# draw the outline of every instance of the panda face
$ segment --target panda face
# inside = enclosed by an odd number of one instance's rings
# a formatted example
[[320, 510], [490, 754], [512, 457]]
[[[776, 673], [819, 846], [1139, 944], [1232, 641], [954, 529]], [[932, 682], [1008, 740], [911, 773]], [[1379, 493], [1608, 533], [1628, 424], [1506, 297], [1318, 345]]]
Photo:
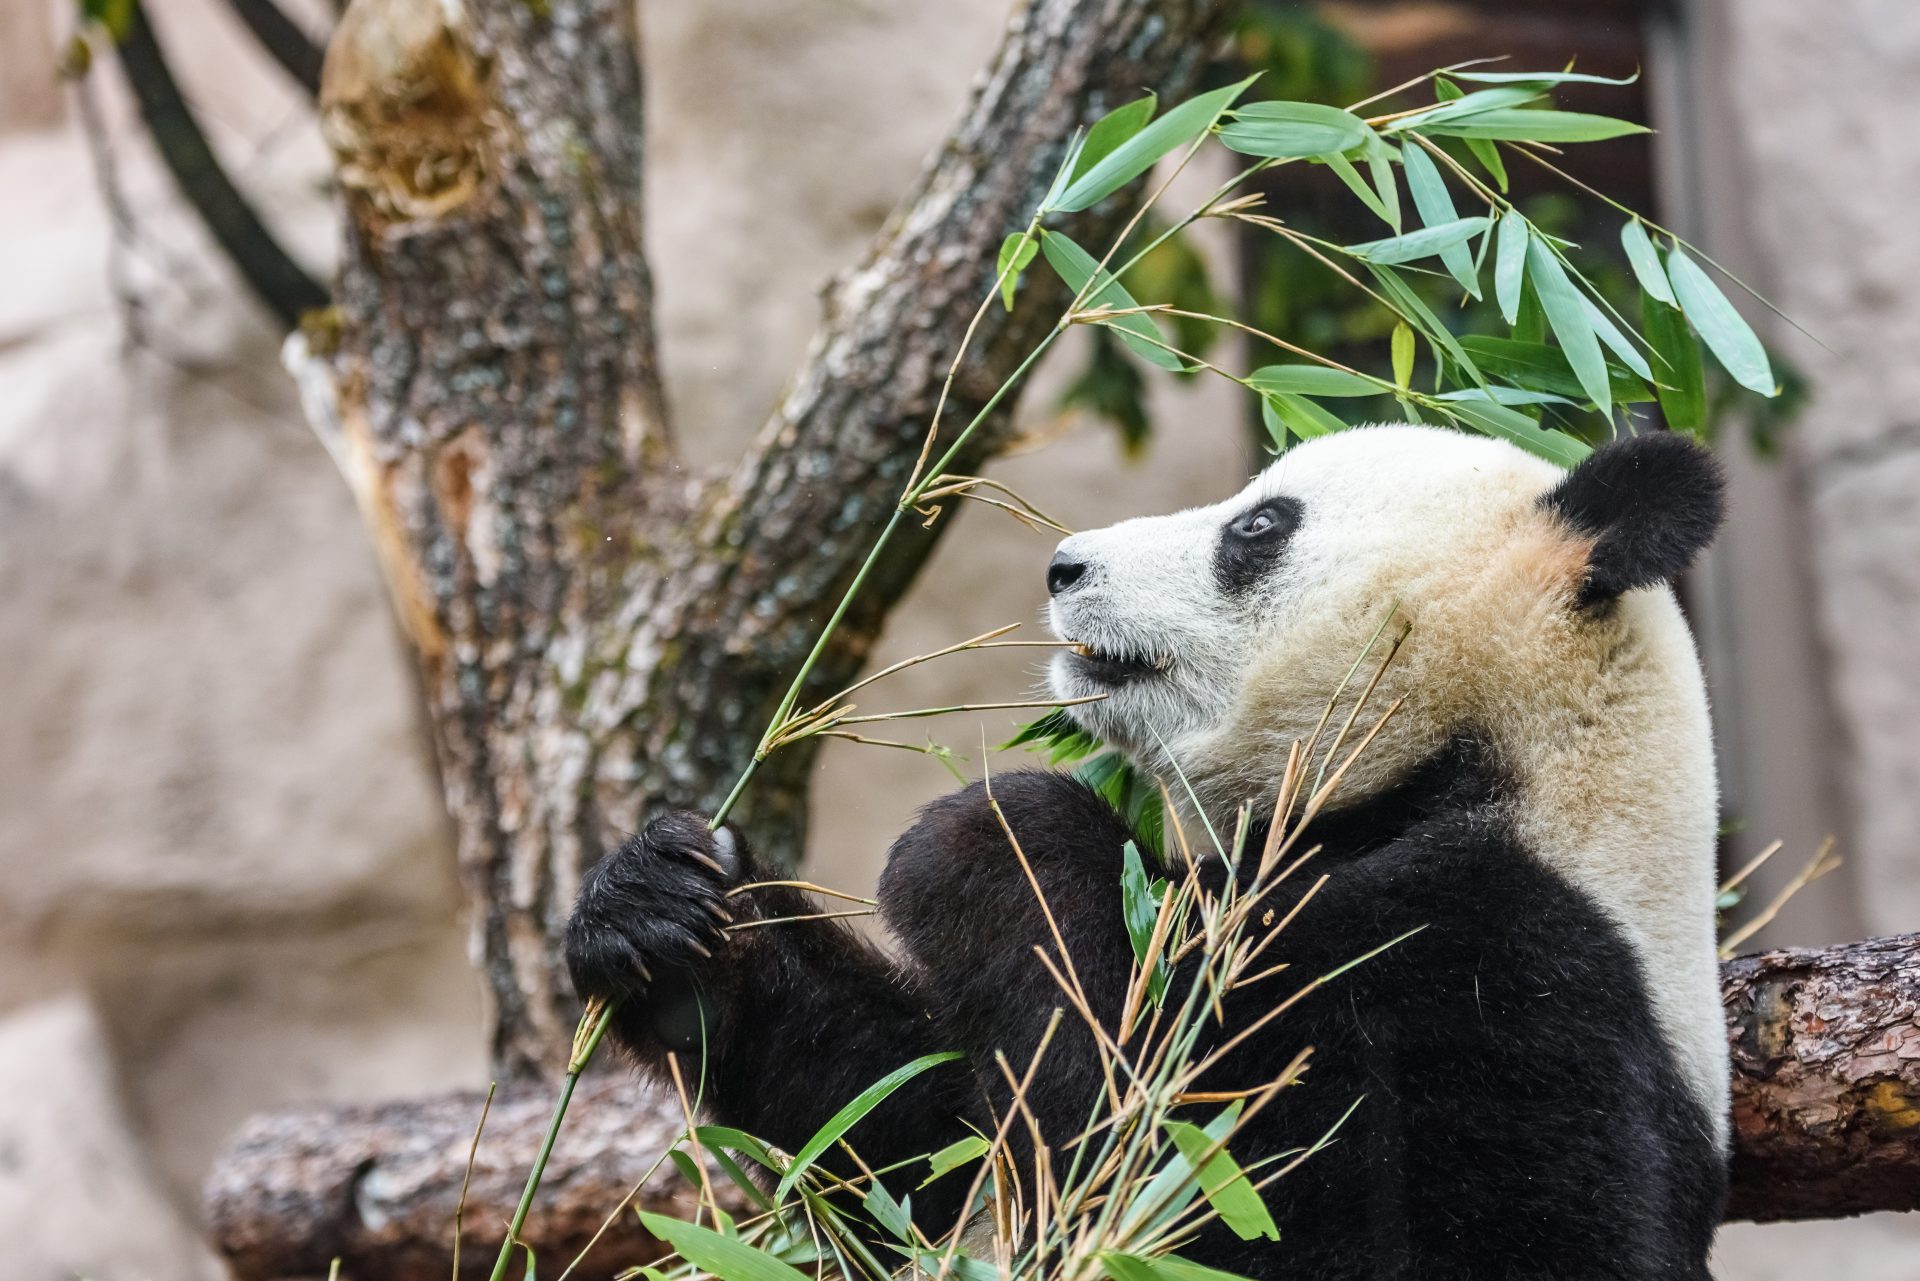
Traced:
[[[1225, 808], [1266, 791], [1293, 740], [1308, 738], [1338, 684], [1374, 639], [1421, 615], [1438, 624], [1447, 598], [1484, 597], [1489, 573], [1523, 577], [1543, 549], [1515, 546], [1547, 535], [1553, 523], [1535, 504], [1562, 472], [1504, 443], [1431, 428], [1380, 427], [1350, 431], [1297, 446], [1235, 496], [1221, 503], [1074, 535], [1061, 543], [1048, 572], [1052, 628], [1075, 647], [1056, 656], [1049, 673], [1052, 692], [1062, 699], [1104, 697], [1071, 709], [1085, 728], [1151, 765], [1175, 761], [1203, 796], [1214, 793]], [[1412, 715], [1380, 744], [1367, 774], [1383, 783], [1425, 753], [1435, 737], [1435, 718]], [[1540, 582], [1527, 587], [1535, 600], [1567, 585]], [[1560, 559], [1565, 578], [1577, 573], [1571, 547]]]

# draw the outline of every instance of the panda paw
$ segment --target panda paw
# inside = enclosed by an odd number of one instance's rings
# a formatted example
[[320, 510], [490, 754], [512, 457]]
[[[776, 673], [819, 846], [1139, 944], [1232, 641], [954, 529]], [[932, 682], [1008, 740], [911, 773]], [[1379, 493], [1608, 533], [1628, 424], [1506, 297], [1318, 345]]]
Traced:
[[726, 828], [712, 833], [702, 815], [672, 810], [652, 819], [643, 832], [604, 857], [586, 875], [565, 936], [566, 959], [576, 992], [582, 998], [622, 999], [633, 1013], [645, 1013], [668, 1048], [698, 1035], [698, 976], [729, 943], [724, 928], [733, 920], [726, 893], [743, 880], [748, 858], [738, 838]]

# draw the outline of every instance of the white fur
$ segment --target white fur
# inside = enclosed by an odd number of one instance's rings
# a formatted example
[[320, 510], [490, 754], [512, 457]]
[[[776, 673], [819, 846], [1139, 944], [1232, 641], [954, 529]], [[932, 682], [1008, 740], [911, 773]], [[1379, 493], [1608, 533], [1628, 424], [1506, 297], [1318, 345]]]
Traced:
[[[1089, 568], [1051, 607], [1056, 633], [1104, 652], [1160, 655], [1168, 670], [1072, 711], [1087, 728], [1163, 774], [1170, 754], [1218, 827], [1247, 799], [1271, 803], [1292, 743], [1308, 741], [1333, 692], [1385, 623], [1317, 748], [1323, 755], [1390, 638], [1412, 627], [1347, 744], [1352, 745], [1394, 699], [1406, 700], [1348, 774], [1335, 803], [1350, 806], [1392, 784], [1464, 727], [1486, 733], [1517, 786], [1513, 820], [1524, 843], [1614, 917], [1640, 956], [1661, 1030], [1725, 1146], [1730, 1082], [1715, 949], [1717, 795], [1704, 686], [1690, 636], [1669, 589], [1636, 590], [1599, 616], [1572, 608], [1589, 547], [1537, 504], [1563, 472], [1507, 443], [1430, 427], [1386, 426], [1351, 430], [1299, 445], [1227, 502], [1073, 535], [1060, 550]], [[1223, 527], [1266, 496], [1295, 497], [1305, 513], [1272, 577], [1235, 599], [1217, 585], [1211, 562]], [[1099, 692], [1062, 653], [1049, 673], [1055, 695], [1066, 699]]]

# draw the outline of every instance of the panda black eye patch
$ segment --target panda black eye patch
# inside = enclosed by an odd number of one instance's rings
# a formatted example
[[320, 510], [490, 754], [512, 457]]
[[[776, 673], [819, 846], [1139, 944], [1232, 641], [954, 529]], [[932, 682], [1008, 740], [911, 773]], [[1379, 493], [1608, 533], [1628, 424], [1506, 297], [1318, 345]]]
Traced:
[[1303, 508], [1297, 500], [1286, 498], [1269, 498], [1239, 514], [1221, 530], [1214, 555], [1213, 570], [1221, 591], [1230, 596], [1240, 596], [1264, 579], [1281, 558], [1293, 532], [1299, 525]]

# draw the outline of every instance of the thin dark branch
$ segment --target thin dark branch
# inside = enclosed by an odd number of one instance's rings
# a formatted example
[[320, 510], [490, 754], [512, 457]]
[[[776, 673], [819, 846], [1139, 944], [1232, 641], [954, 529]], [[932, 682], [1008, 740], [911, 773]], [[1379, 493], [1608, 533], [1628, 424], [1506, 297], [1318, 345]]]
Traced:
[[283, 70], [306, 90], [310, 97], [318, 96], [324, 49], [293, 21], [271, 0], [228, 0], [229, 5], [262, 47]]
[[120, 64], [136, 97], [140, 113], [162, 159], [184, 195], [242, 277], [287, 329], [295, 326], [303, 312], [327, 305], [328, 292], [284, 251], [228, 177], [184, 100], [140, 3], [134, 0], [118, 50]]

